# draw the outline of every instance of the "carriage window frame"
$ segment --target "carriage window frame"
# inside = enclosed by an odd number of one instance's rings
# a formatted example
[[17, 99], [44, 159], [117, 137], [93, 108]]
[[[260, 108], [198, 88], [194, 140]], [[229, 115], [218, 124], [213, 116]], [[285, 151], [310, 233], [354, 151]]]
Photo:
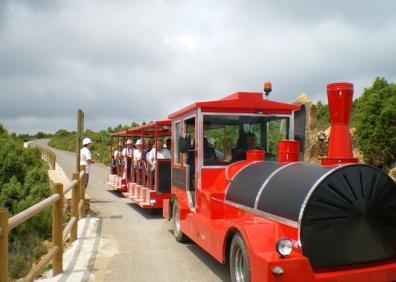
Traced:
[[181, 121], [178, 121], [174, 122], [174, 133], [173, 146], [174, 150], [173, 151], [173, 155], [174, 165], [177, 166], [181, 166], [180, 153], [179, 147], [179, 143], [178, 141], [181, 135]]

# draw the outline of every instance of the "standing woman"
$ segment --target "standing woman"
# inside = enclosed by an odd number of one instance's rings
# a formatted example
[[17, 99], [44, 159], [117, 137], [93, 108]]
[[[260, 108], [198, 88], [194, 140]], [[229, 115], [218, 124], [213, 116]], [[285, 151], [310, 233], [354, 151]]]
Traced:
[[85, 180], [85, 189], [86, 189], [88, 185], [90, 169], [90, 165], [95, 163], [96, 162], [92, 159], [92, 155], [90, 150], [92, 145], [92, 142], [90, 138], [84, 138], [83, 141], [83, 146], [80, 151], [80, 165], [84, 165], [85, 167], [84, 182]]

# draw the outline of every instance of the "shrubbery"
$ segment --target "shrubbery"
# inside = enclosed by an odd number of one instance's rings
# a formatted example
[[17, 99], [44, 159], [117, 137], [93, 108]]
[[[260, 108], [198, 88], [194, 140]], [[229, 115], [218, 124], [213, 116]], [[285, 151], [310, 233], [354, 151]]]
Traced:
[[[27, 149], [23, 148], [22, 142], [12, 138], [0, 123], [0, 207], [4, 207], [8, 209], [10, 217], [11, 216], [20, 212], [49, 196], [50, 192], [49, 183], [46, 164], [41, 159], [40, 153], [37, 149], [31, 148]], [[34, 261], [46, 252], [42, 242], [51, 238], [51, 210], [47, 209], [42, 212], [17, 228], [11, 231], [9, 239], [9, 272], [11, 277], [16, 278], [24, 276], [30, 268]]]
[[396, 158], [396, 84], [387, 82], [384, 78], [376, 78], [372, 86], [365, 89], [364, 93], [358, 100], [356, 112], [356, 124], [359, 146], [363, 153], [365, 162], [387, 169], [394, 165]]
[[[85, 137], [89, 137], [93, 142], [92, 152], [93, 154], [93, 158], [97, 161], [108, 165], [110, 160], [110, 134], [116, 132], [122, 131], [128, 128], [138, 126], [139, 124], [132, 122], [131, 126], [123, 125], [125, 126], [119, 125], [113, 128], [109, 127], [105, 130], [102, 130], [95, 132], [91, 130], [86, 130], [83, 135]], [[55, 148], [75, 152], [76, 150], [76, 132], [70, 132], [66, 130], [62, 129], [56, 132], [53, 138], [49, 141], [49, 145]], [[116, 138], [112, 141], [116, 142]]]

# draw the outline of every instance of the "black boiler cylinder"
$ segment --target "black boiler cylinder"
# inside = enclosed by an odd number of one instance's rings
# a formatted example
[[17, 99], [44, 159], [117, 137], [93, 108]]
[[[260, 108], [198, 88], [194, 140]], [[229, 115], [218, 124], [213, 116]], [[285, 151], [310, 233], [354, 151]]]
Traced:
[[300, 242], [303, 254], [308, 257], [313, 268], [327, 268], [396, 259], [396, 185], [391, 178], [382, 171], [369, 165], [359, 164], [340, 165], [328, 167], [307, 163], [295, 163], [283, 164], [262, 161], [248, 165], [235, 175], [228, 188], [226, 195], [226, 202], [240, 208], [288, 225], [298, 228]]

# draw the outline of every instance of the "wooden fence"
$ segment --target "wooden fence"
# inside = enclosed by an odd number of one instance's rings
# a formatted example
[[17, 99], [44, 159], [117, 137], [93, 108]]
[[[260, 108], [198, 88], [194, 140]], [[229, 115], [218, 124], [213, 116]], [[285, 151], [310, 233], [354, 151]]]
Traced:
[[47, 161], [49, 165], [51, 170], [55, 170], [56, 160], [56, 155], [50, 150], [40, 146], [36, 146], [40, 151], [42, 158]]
[[[80, 173], [74, 173], [72, 182], [65, 187], [61, 182], [57, 182], [50, 179], [50, 184], [53, 194], [47, 198], [27, 209], [9, 218], [7, 209], [0, 208], [0, 282], [4, 282], [8, 281], [8, 235], [10, 231], [52, 205], [52, 245], [47, 254], [41, 257], [36, 264], [34, 264], [29, 272], [21, 281], [33, 281], [52, 260], [53, 276], [63, 272], [63, 246], [70, 235], [70, 242], [77, 240], [78, 226], [78, 220], [85, 217], [84, 202], [85, 202], [84, 167], [81, 167]], [[63, 222], [64, 208], [64, 194], [68, 193], [71, 189], [72, 193], [71, 210], [71, 217], [68, 223], [64, 226]], [[56, 157], [52, 151], [39, 146], [43, 159], [47, 160], [52, 170], [55, 169]]]

